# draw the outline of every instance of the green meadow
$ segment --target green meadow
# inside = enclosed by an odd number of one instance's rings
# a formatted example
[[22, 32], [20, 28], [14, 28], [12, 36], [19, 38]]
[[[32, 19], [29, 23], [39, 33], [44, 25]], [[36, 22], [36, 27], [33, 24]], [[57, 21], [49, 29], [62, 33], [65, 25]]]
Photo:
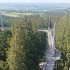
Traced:
[[19, 17], [27, 15], [34, 15], [34, 13], [22, 13], [18, 12], [20, 13], [16, 12], [9, 12], [11, 13], [2, 12], [3, 15], [13, 17]]

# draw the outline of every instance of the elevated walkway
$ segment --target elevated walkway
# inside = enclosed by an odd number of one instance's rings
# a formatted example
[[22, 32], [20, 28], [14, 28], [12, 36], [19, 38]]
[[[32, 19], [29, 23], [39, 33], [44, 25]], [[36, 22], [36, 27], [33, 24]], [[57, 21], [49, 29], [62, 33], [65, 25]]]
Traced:
[[60, 52], [56, 49], [55, 48], [55, 53], [53, 57], [51, 50], [52, 49], [48, 49], [46, 52], [46, 63], [43, 67], [43, 70], [53, 70], [55, 65], [55, 61], [59, 60], [61, 57], [61, 56]]
[[[58, 49], [58, 50], [55, 48], [55, 35], [57, 35], [55, 34], [56, 33], [56, 20], [54, 24], [54, 27], [52, 28], [50, 27], [51, 25], [49, 25], [48, 29], [38, 29], [38, 31], [41, 31], [46, 33], [46, 45], [47, 45], [47, 41], [48, 41], [48, 46], [46, 46], [46, 48], [45, 49], [46, 49], [46, 53], [45, 53], [46, 55], [45, 56], [46, 56], [46, 63], [41, 66], [43, 67], [43, 70], [53, 70], [55, 65], [55, 61], [59, 60], [61, 58], [61, 55]], [[52, 24], [49, 22], [49, 24]], [[49, 20], [50, 21], [50, 20]], [[47, 47], [48, 47], [48, 48]], [[47, 48], [47, 49], [46, 48]]]
[[55, 48], [55, 53], [53, 57], [52, 52], [51, 50], [53, 49], [49, 48], [51, 49], [47, 49], [46, 52], [46, 57], [45, 55], [46, 59], [46, 62], [41, 62], [39, 65], [41, 69], [42, 67], [42, 70], [53, 70], [55, 65], [55, 62], [61, 58], [61, 56], [60, 52], [56, 49]]

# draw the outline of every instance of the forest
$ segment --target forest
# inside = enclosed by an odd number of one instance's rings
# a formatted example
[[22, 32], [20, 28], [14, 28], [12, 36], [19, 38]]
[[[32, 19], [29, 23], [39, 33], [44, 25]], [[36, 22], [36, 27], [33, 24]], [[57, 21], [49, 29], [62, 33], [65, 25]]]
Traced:
[[[25, 17], [19, 18], [18, 17], [16, 18], [12, 17], [3, 15], [1, 16], [2, 18], [2, 20], [1, 20], [3, 24], [4, 27], [11, 27], [11, 30], [8, 30], [8, 29], [1, 31], [0, 29], [0, 70], [40, 70], [39, 68], [39, 64], [41, 61], [43, 57], [45, 50], [46, 39], [44, 38], [46, 38], [46, 34], [43, 32], [38, 32], [38, 29], [41, 28], [48, 28], [49, 18], [47, 17], [49, 17], [48, 13], [45, 13], [41, 15], [37, 13], [38, 14], [23, 16]], [[70, 16], [69, 11], [65, 11], [67, 12], [60, 15], [58, 14], [54, 15], [51, 13], [50, 12], [51, 18], [52, 27], [53, 27], [54, 21], [55, 19], [56, 21], [56, 48], [59, 49], [60, 52], [62, 56], [61, 55], [61, 60], [57, 61], [58, 62], [54, 65], [58, 67], [55, 69], [54, 67], [54, 70], [68, 70], [68, 68], [70, 65]], [[0, 27], [2, 26], [1, 22], [0, 23]]]

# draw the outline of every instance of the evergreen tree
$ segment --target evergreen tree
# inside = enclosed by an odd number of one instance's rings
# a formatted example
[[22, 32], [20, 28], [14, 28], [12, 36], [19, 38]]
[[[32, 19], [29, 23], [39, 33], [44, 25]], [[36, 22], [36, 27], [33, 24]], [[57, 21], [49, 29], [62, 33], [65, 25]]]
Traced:
[[[41, 38], [37, 31], [36, 19], [38, 21], [36, 18], [35, 20], [33, 19], [34, 20], [29, 19], [26, 17], [25, 19], [19, 20], [21, 21], [16, 23], [18, 24], [15, 23], [12, 29], [12, 35], [11, 44], [10, 42], [11, 47], [8, 52], [8, 59], [7, 59], [9, 67], [9, 70], [38, 70], [39, 68], [38, 63], [39, 65], [39, 56], [41, 56], [41, 51], [44, 50], [44, 47], [43, 47], [45, 43], [42, 42], [46, 40], [42, 40], [46, 37], [41, 36]], [[45, 34], [40, 34], [43, 35]]]

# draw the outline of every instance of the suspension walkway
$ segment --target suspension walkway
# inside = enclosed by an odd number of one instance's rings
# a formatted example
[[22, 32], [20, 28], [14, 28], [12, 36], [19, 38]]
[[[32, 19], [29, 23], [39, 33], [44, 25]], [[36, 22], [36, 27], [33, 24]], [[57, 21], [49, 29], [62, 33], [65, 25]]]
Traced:
[[[47, 46], [46, 47], [47, 48], [45, 53], [46, 55], [45, 54], [46, 59], [46, 63], [44, 64], [43, 65], [43, 70], [53, 70], [55, 66], [55, 62], [61, 58], [61, 55], [58, 49], [55, 48], [55, 29], [56, 23], [55, 21], [54, 26], [53, 28], [49, 27], [51, 26], [49, 25], [48, 29], [38, 29], [38, 31], [41, 31], [46, 33], [46, 45], [47, 45], [47, 41], [48, 43], [48, 49]], [[49, 23], [50, 25], [50, 22]]]
[[55, 65], [55, 61], [59, 60], [61, 57], [61, 55], [57, 49], [54, 50], [56, 51], [54, 56], [53, 57], [51, 50], [53, 49], [49, 48], [46, 52], [46, 63], [43, 67], [43, 70], [53, 70]]

